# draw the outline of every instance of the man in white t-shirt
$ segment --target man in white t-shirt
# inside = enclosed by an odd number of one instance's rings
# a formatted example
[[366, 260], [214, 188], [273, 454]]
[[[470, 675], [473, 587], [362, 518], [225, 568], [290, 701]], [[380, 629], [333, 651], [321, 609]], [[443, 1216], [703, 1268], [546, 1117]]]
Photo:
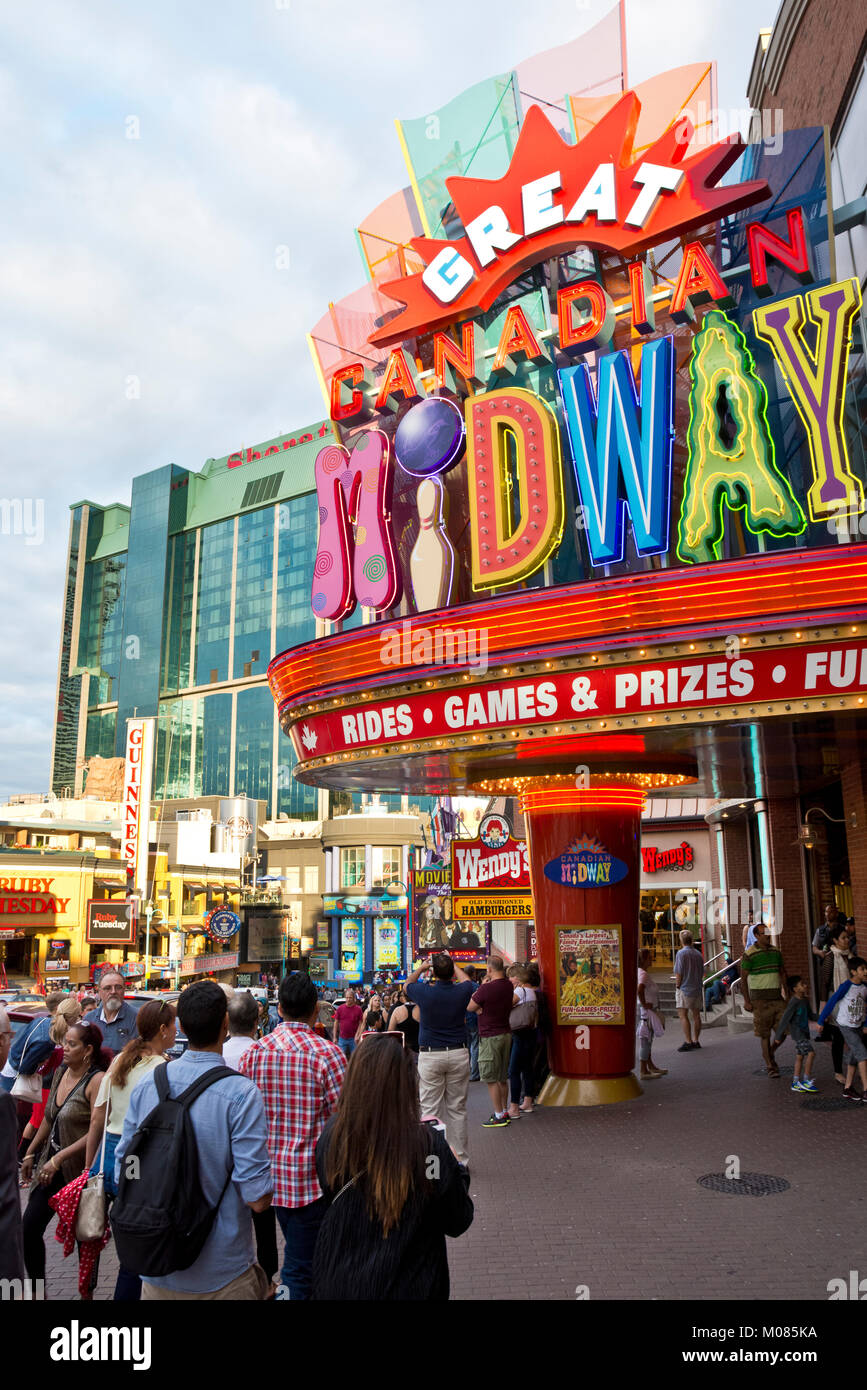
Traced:
[[248, 991], [239, 991], [229, 1000], [228, 1009], [229, 1035], [224, 1045], [222, 1054], [225, 1065], [237, 1070], [241, 1055], [255, 1042], [259, 1016], [259, 1007], [257, 999]]

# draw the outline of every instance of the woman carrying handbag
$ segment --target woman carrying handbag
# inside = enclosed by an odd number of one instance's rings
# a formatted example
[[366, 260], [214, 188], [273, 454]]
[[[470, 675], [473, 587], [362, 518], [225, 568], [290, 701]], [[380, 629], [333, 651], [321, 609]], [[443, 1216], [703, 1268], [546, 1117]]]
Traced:
[[44, 1233], [54, 1216], [50, 1201], [63, 1187], [81, 1174], [85, 1163], [85, 1149], [93, 1104], [109, 1059], [102, 1047], [102, 1034], [96, 1025], [78, 1023], [69, 1028], [64, 1039], [63, 1064], [55, 1073], [43, 1120], [22, 1161], [20, 1173], [21, 1186], [28, 1187], [35, 1178], [22, 1221], [25, 1263], [29, 1279], [45, 1280], [45, 1258]]
[[[52, 1049], [35, 1070], [41, 1087], [40, 1101], [34, 1104], [28, 1121], [24, 1128], [19, 1145], [19, 1153], [23, 1156], [30, 1142], [36, 1134], [42, 1121], [49, 1096], [54, 1074], [63, 1062], [63, 1044], [68, 1028], [79, 1021], [81, 1016], [81, 1007], [77, 1000], [71, 997], [65, 997], [57, 1004], [50, 1018], [47, 1041], [52, 1044]], [[39, 1048], [39, 1056], [45, 1049]]]

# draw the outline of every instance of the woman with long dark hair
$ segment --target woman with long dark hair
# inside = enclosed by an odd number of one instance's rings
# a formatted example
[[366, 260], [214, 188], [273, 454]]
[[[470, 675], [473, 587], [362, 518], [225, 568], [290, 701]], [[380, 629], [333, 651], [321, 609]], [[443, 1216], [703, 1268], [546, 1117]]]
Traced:
[[45, 1279], [45, 1258], [44, 1233], [55, 1214], [48, 1200], [82, 1173], [85, 1165], [85, 1152], [92, 1111], [103, 1075], [110, 1064], [109, 1054], [103, 1049], [103, 1034], [96, 1024], [76, 1023], [68, 1028], [63, 1039], [63, 1063], [55, 1073], [42, 1122], [23, 1159], [20, 1171], [21, 1186], [30, 1186], [32, 1173], [35, 1179], [22, 1220], [26, 1269], [30, 1279]]
[[421, 1122], [416, 1061], [393, 1034], [366, 1038], [352, 1055], [336, 1112], [327, 1125], [316, 1147], [317, 1174], [328, 1206], [317, 1241], [313, 1267], [313, 1298], [317, 1300], [448, 1300], [449, 1276], [445, 1237], [462, 1235], [474, 1218], [467, 1170], [458, 1163], [438, 1122]]

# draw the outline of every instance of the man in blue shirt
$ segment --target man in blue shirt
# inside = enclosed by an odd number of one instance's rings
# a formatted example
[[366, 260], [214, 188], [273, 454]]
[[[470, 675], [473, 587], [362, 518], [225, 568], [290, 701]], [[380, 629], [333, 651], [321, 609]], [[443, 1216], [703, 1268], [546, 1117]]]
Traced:
[[[184, 1270], [142, 1282], [142, 1300], [261, 1300], [268, 1292], [268, 1280], [256, 1260], [251, 1212], [265, 1211], [271, 1204], [272, 1184], [264, 1103], [258, 1086], [240, 1074], [216, 1082], [196, 1098], [189, 1110], [199, 1157], [199, 1179], [204, 1197], [217, 1210], [214, 1223], [197, 1261]], [[199, 1078], [205, 1069], [222, 1065], [222, 1048], [228, 1033], [227, 999], [223, 990], [214, 982], [202, 981], [185, 990], [178, 1001], [178, 1020], [190, 1043], [187, 1051], [169, 1064], [167, 1073], [171, 1096], [176, 1096]], [[115, 1179], [119, 1181], [124, 1154], [139, 1124], [158, 1104], [157, 1086], [150, 1074], [133, 1089], [115, 1161]]]
[[126, 982], [120, 972], [110, 969], [103, 972], [99, 981], [100, 1006], [84, 1015], [84, 1022], [96, 1024], [101, 1030], [105, 1047], [116, 1055], [130, 1041], [138, 1036], [136, 1024], [137, 1010], [124, 997]]
[[[447, 1138], [460, 1163], [467, 1165], [467, 1097], [470, 1071], [465, 1029], [465, 1013], [476, 986], [446, 952], [433, 955], [431, 961], [419, 965], [408, 978], [405, 992], [408, 999], [419, 1006], [420, 1018], [418, 1069], [421, 1113], [435, 1115], [446, 1125]], [[421, 981], [420, 976], [433, 972], [433, 980], [429, 984]]]

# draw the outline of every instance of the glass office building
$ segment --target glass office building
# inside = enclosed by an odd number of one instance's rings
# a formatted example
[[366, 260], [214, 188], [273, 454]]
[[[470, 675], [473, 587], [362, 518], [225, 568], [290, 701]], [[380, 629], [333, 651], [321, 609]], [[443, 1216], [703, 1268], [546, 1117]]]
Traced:
[[[294, 781], [294, 751], [280, 728], [265, 674], [273, 655], [327, 632], [310, 611], [310, 587], [318, 530], [313, 474], [314, 457], [332, 431], [328, 421], [222, 458], [208, 460], [199, 474], [170, 464], [133, 479], [130, 506], [78, 502], [72, 509], [57, 694], [51, 789], [57, 794], [86, 792], [86, 765], [91, 756], [122, 756], [125, 720], [134, 714], [158, 717], [154, 799], [245, 795], [265, 802], [271, 818], [323, 820], [329, 813], [360, 809], [362, 796], [328, 795]], [[404, 810], [400, 795], [382, 798], [388, 810]], [[366, 614], [356, 613], [346, 623], [354, 627]]]

